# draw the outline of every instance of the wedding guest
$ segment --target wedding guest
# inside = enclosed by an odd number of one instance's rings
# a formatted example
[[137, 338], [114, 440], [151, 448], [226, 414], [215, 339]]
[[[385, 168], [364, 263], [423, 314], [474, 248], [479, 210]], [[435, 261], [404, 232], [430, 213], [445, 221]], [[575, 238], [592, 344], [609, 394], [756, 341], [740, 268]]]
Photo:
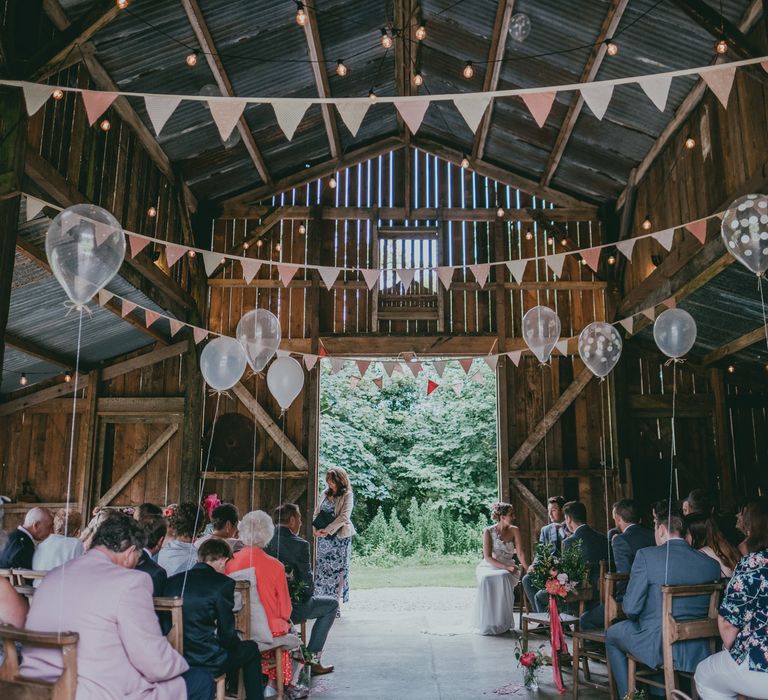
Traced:
[[[211, 700], [213, 689], [211, 680], [192, 670], [161, 633], [153, 607], [151, 583], [148, 577], [133, 570], [146, 540], [141, 526], [127, 515], [115, 512], [107, 516], [94, 535], [91, 547], [85, 555], [48, 573], [35, 593], [26, 623], [28, 629], [42, 632], [73, 631], [79, 634], [77, 653], [77, 700], [103, 700], [107, 698], [141, 698], [145, 700], [176, 700], [184, 696], [198, 700]], [[51, 681], [59, 677], [62, 671], [61, 653], [54, 649], [24, 647], [21, 674], [30, 678]]]
[[[539, 536], [539, 543], [544, 543], [553, 545], [558, 553], [561, 551], [562, 542], [568, 535], [567, 529], [564, 520], [563, 512], [564, 498], [560, 496], [551, 496], [547, 502], [547, 509], [550, 522], [541, 529]], [[522, 577], [523, 588], [532, 610], [536, 612], [543, 612], [538, 607], [535, 596], [538, 589], [534, 587], [528, 574]]]
[[[347, 472], [341, 467], [327, 469], [326, 478], [326, 488], [319, 503], [315, 509], [313, 517], [314, 534], [318, 538], [315, 577], [315, 588], [319, 596], [333, 596], [340, 602], [348, 602], [349, 594], [349, 569], [351, 554], [351, 538], [355, 533], [355, 529], [351, 521], [354, 499], [352, 487]], [[318, 528], [315, 523], [319, 524], [321, 519], [327, 523]]]
[[714, 504], [711, 496], [705, 489], [697, 488], [692, 490], [682, 503], [682, 512], [684, 516], [695, 514], [702, 514], [708, 516], [713, 515], [714, 511]]
[[[251, 640], [240, 640], [237, 634], [233, 610], [234, 604], [235, 581], [223, 573], [232, 556], [231, 549], [225, 540], [214, 538], [202, 544], [197, 552], [198, 562], [188, 570], [180, 572], [168, 579], [164, 595], [183, 598], [184, 656], [192, 669], [200, 669], [212, 679], [224, 673], [235, 679], [242, 668], [246, 700], [260, 700], [264, 697], [261, 667], [261, 657], [257, 643]], [[259, 584], [262, 575], [259, 569]]]
[[513, 506], [508, 503], [498, 502], [491, 507], [491, 518], [495, 523], [483, 531], [483, 559], [476, 568], [478, 588], [473, 607], [473, 627], [482, 635], [496, 635], [503, 634], [514, 627], [514, 591], [523, 571], [528, 567], [522, 548], [522, 540], [519, 528], [514, 525], [515, 515]]
[[715, 560], [720, 566], [722, 578], [729, 578], [733, 575], [733, 571], [741, 556], [737, 549], [728, 541], [720, 530], [713, 516], [708, 516], [701, 513], [695, 513], [685, 517], [685, 522], [687, 531], [686, 540], [693, 548], [705, 554]]
[[[53, 533], [37, 546], [33, 558], [33, 569], [39, 571], [48, 571], [82, 555], [84, 551], [82, 543], [79, 538], [80, 531], [82, 524], [82, 516], [79, 512], [70, 510], [68, 514], [65, 509], [60, 509], [54, 514], [53, 523]], [[33, 581], [36, 588], [39, 584], [40, 580]]]
[[[714, 560], [695, 550], [684, 540], [685, 526], [683, 518], [677, 513], [663, 513], [659, 507], [655, 524], [655, 538], [657, 546], [644, 548], [637, 551], [631, 570], [629, 583], [622, 602], [622, 608], [628, 619], [611, 625], [606, 631], [606, 651], [620, 699], [627, 695], [628, 683], [627, 652], [631, 654], [644, 664], [655, 669], [662, 665], [662, 601], [661, 586], [666, 585], [693, 585], [719, 581], [720, 568]], [[703, 638], [676, 643], [673, 648], [675, 670], [693, 672], [697, 664], [709, 654], [708, 641]], [[675, 613], [680, 617], [699, 618], [707, 616], [708, 596], [677, 599]]]
[[222, 503], [212, 510], [211, 515], [212, 530], [211, 534], [201, 536], [194, 543], [196, 548], [199, 548], [201, 544], [212, 538], [216, 538], [226, 540], [235, 554], [243, 548], [243, 542], [237, 538], [239, 517], [237, 509], [233, 504], [227, 503]]
[[134, 519], [140, 522], [147, 516], [163, 516], [163, 509], [159, 506], [152, 503], [146, 502], [141, 504], [134, 509], [133, 514]]
[[157, 556], [157, 563], [166, 570], [168, 577], [191, 568], [197, 561], [197, 550], [192, 543], [198, 532], [205, 522], [202, 509], [194, 503], [188, 502], [179, 504], [173, 511], [168, 520], [168, 531], [165, 542]]
[[[18, 593], [10, 582], [5, 578], [0, 578], [0, 624], [8, 624], [18, 628], [24, 628], [29, 607], [28, 602], [26, 597]], [[2, 650], [0, 647], [0, 660], [2, 657]]]
[[752, 698], [768, 699], [768, 570], [768, 499], [761, 497], [748, 506], [743, 517], [743, 525], [747, 533], [748, 554], [738, 562], [719, 611], [718, 624], [724, 650], [701, 661], [696, 669], [695, 682], [701, 700], [731, 700], [740, 695]]
[[98, 528], [113, 511], [113, 509], [102, 507], [97, 507], [93, 509], [91, 519], [86, 526], [81, 532], [80, 539], [86, 552], [90, 549], [93, 538]]
[[53, 527], [53, 518], [49, 509], [41, 507], [34, 507], [26, 513], [23, 525], [18, 526], [8, 537], [5, 547], [0, 555], [0, 568], [32, 569], [36, 544], [44, 541], [51, 534]]
[[312, 675], [323, 675], [334, 671], [334, 665], [322, 666], [321, 657], [328, 634], [334, 622], [338, 608], [338, 602], [335, 596], [323, 596], [315, 595], [314, 579], [311, 566], [311, 555], [309, 543], [298, 535], [301, 530], [302, 522], [301, 511], [296, 504], [286, 503], [276, 509], [274, 515], [276, 525], [275, 532], [266, 549], [268, 554], [278, 559], [284, 564], [286, 572], [303, 589], [292, 602], [291, 620], [296, 624], [309, 620], [315, 620], [307, 646], [308, 651], [319, 660], [311, 665]]
[[145, 572], [151, 577], [153, 585], [153, 596], [157, 597], [162, 596], [167, 578], [167, 571], [156, 562], [155, 558], [163, 546], [167, 532], [167, 523], [163, 516], [147, 511], [137, 519], [143, 530], [146, 538], [146, 543], [141, 553], [136, 569]]
[[744, 523], [744, 515], [756, 501], [754, 498], [748, 498], [742, 502], [737, 512], [736, 521], [736, 530], [740, 533], [739, 542], [735, 545], [742, 556], [746, 556], [749, 552], [746, 540], [746, 529]]

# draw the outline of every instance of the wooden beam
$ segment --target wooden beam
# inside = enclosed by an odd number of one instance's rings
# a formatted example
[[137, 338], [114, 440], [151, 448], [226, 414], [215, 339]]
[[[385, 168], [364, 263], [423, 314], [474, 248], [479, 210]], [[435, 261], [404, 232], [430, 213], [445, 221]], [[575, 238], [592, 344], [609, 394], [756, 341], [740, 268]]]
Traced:
[[713, 364], [723, 359], [759, 342], [766, 342], [766, 329], [764, 325], [763, 325], [726, 343], [707, 354], [703, 359], [701, 364], [705, 366]]
[[[633, 417], [641, 416], [652, 417], [668, 417], [672, 415], [672, 394], [647, 394], [643, 395], [631, 394], [628, 401], [629, 409]], [[678, 394], [675, 400], [676, 415], [680, 417], [689, 417], [710, 416], [713, 411], [714, 402], [712, 394]]]
[[[260, 479], [272, 479], [277, 480], [282, 479], [306, 479], [308, 475], [308, 471], [297, 471], [291, 470], [282, 472], [278, 471], [258, 471], [254, 472], [248, 471], [208, 471], [206, 474], [206, 481], [215, 480], [245, 480], [249, 481], [253, 478]], [[203, 472], [200, 472], [199, 477], [203, 478]]]
[[32, 340], [21, 337], [11, 333], [6, 332], [4, 338], [5, 347], [10, 347], [17, 351], [44, 361], [50, 364], [65, 368], [73, 368], [75, 364], [74, 358], [42, 346]]
[[152, 459], [166, 444], [178, 430], [178, 423], [174, 423], [168, 427], [124, 473], [96, 503], [96, 507], [102, 507], [108, 505]]
[[[307, 20], [304, 27], [310, 61], [318, 94], [320, 98], [330, 98], [331, 95], [325, 61], [314, 4], [310, 3], [304, 5]], [[335, 114], [335, 110], [331, 105], [323, 103], [320, 107], [325, 128], [328, 139], [331, 158], [336, 159], [342, 155], [342, 149]]]
[[[483, 92], [492, 92], [498, 88], [509, 29], [510, 20], [516, 0], [498, 0], [497, 12], [496, 14], [483, 87]], [[492, 120], [494, 101], [491, 100], [474, 138], [472, 153], [473, 159], [482, 159], [485, 154], [485, 147]]]
[[[617, 29], [628, 4], [629, 0], [611, 0], [610, 6], [602, 24], [596, 41], [591, 51], [578, 83], [594, 82], [607, 52], [606, 41], [612, 37]], [[561, 161], [567, 145], [575, 127], [584, 105], [584, 100], [579, 90], [572, 95], [569, 107], [544, 170], [540, 184], [547, 187], [551, 182]]]
[[759, 56], [763, 53], [740, 29], [703, 0], [673, 0], [673, 2], [700, 26], [706, 30], [715, 40], [724, 39], [727, 43], [730, 51], [742, 60]]
[[258, 402], [241, 382], [234, 386], [232, 390], [235, 395], [248, 409], [274, 442], [280, 448], [296, 469], [306, 471], [310, 469], [307, 460]]
[[[24, 396], [17, 398], [12, 398], [0, 404], [0, 416], [8, 415], [17, 412], [25, 410], [27, 408], [52, 399], [66, 396], [72, 394], [74, 389], [74, 380], [71, 382], [66, 382], [34, 391]], [[87, 389], [89, 383], [89, 379], [87, 375], [80, 375], [78, 382], [78, 390]]]
[[[249, 234], [245, 240], [230, 247], [226, 252], [231, 255], [247, 255], [246, 250], [246, 246], [250, 247], [254, 243], [269, 232], [272, 228], [283, 220], [283, 216], [282, 207], [277, 207], [265, 216], [262, 222]], [[234, 264], [232, 261], [228, 260], [223, 264], [218, 265], [214, 270], [208, 280], [210, 282], [212, 278], [216, 275], [218, 271]]]
[[592, 379], [593, 375], [587, 367], [583, 367], [572, 383], [568, 387], [558, 398], [542, 419], [525, 440], [510, 460], [510, 471], [518, 470], [534, 449], [546, 436], [549, 431]]
[[[219, 55], [200, 7], [197, 0], [181, 0], [182, 7], [187, 15], [190, 24], [218, 87], [223, 96], [234, 97], [235, 93], [230, 80]], [[243, 142], [263, 182], [267, 185], [272, 185], [272, 180], [268, 170], [266, 162], [257, 145], [244, 115], [243, 114], [238, 122], [237, 127]]]
[[92, 485], [95, 452], [96, 430], [98, 419], [96, 409], [100, 383], [100, 370], [93, 370], [89, 375], [88, 386], [84, 393], [84, 401], [77, 402], [83, 410], [79, 431], [79, 441], [77, 455], [78, 464], [82, 469], [78, 501], [81, 513], [91, 513]]
[[510, 481], [512, 486], [539, 520], [545, 523], [548, 521], [547, 509], [533, 492], [517, 477], [512, 477]]
[[103, 397], [98, 399], [97, 406], [97, 411], [100, 417], [136, 415], [137, 416], [149, 416], [155, 414], [177, 417], [184, 415], [185, 397], [173, 397], [161, 396], [159, 397]]
[[188, 345], [187, 341], [182, 341], [163, 347], [157, 348], [128, 359], [119, 361], [104, 367], [102, 373], [102, 379], [106, 381], [135, 370], [150, 366], [174, 357], [185, 354], [188, 350]]

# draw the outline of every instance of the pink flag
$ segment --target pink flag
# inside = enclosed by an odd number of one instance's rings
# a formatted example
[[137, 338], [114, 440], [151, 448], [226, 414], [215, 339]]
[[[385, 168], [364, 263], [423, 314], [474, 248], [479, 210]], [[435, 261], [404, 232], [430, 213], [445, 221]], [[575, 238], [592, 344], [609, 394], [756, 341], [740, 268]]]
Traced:
[[307, 370], [310, 371], [314, 368], [320, 356], [313, 354], [304, 354], [304, 363]]
[[545, 92], [541, 93], [532, 93], [520, 95], [531, 113], [539, 128], [543, 128], [545, 124], [556, 96], [556, 92]]
[[490, 264], [486, 263], [482, 264], [468, 265], [473, 274], [481, 290], [485, 285], [488, 279], [490, 270]]
[[624, 319], [619, 320], [620, 325], [624, 328], [628, 335], [632, 335], [633, 331], [634, 323], [633, 317], [629, 317]]
[[115, 230], [110, 224], [94, 221], [92, 223], [94, 227], [94, 235], [97, 247], [103, 244], [112, 234]]
[[393, 361], [383, 361], [382, 364], [383, 368], [387, 375], [391, 378], [395, 369], [398, 365], [398, 363]]
[[441, 378], [443, 377], [443, 374], [447, 364], [447, 362], [443, 360], [433, 361], [433, 367], [438, 376]]
[[498, 355], [488, 355], [483, 358], [485, 362], [491, 370], [495, 371], [497, 366], [498, 360]]
[[655, 317], [656, 317], [655, 306], [651, 307], [641, 311], [642, 315], [649, 319], [650, 321], [654, 321]]
[[472, 366], [473, 362], [473, 358], [465, 358], [459, 360], [459, 363], [466, 374], [468, 374]]
[[261, 260], [247, 259], [244, 258], [240, 260], [244, 279], [247, 285], [251, 283], [251, 282], [258, 273], [262, 265]]
[[423, 368], [421, 363], [417, 362], [407, 362], [406, 365], [414, 377], [417, 378], [419, 373], [421, 372]]
[[455, 383], [450, 385], [451, 388], [457, 396], [460, 395], [463, 387], [464, 386], [460, 383]]
[[507, 266], [511, 274], [517, 283], [517, 284], [521, 284], [523, 279], [528, 261], [525, 259], [512, 261], [507, 262]]
[[187, 249], [185, 247], [173, 244], [167, 244], [165, 248], [166, 254], [166, 260], [169, 267], [172, 267], [185, 253]]
[[664, 306], [665, 306], [670, 309], [672, 308], [676, 308], [678, 306], [674, 297], [670, 297], [662, 302]]
[[144, 309], [145, 313], [145, 319], [146, 327], [149, 328], [155, 322], [160, 318], [160, 314], [157, 313], [149, 309]]
[[360, 271], [364, 279], [369, 290], [372, 290], [380, 276], [380, 271], [376, 269], [361, 269]]
[[730, 94], [734, 80], [736, 67], [724, 67], [716, 70], [708, 70], [700, 73], [700, 76], [716, 96], [724, 108], [727, 108]]
[[652, 237], [655, 239], [668, 251], [671, 249], [673, 243], [675, 228], [671, 228], [653, 234]]
[[193, 335], [195, 344], [198, 344], [207, 338], [208, 334], [207, 330], [197, 327], [193, 327]]
[[297, 272], [299, 268], [295, 265], [284, 265], [280, 264], [282, 265], [277, 265], [278, 275], [284, 287], [288, 287], [291, 281]]
[[98, 293], [98, 304], [102, 306], [106, 305], [114, 296], [114, 294], [105, 289], [101, 289]]
[[374, 378], [373, 383], [378, 389], [382, 389], [383, 385], [383, 377], [379, 377], [375, 379]]
[[585, 262], [594, 272], [598, 272], [601, 251], [601, 247], [593, 247], [580, 252]]
[[619, 241], [615, 244], [618, 250], [631, 262], [632, 255], [634, 247], [636, 240], [635, 238], [630, 238], [625, 240]]
[[366, 360], [359, 360], [356, 362], [359, 373], [360, 373], [361, 377], [364, 377], [371, 363], [370, 361]]
[[118, 93], [114, 92], [107, 92], [83, 90], [81, 94], [89, 123], [92, 126], [114, 101], [118, 97]]
[[439, 384], [430, 379], [427, 383], [427, 396], [428, 396], [439, 387]]
[[430, 103], [429, 99], [407, 99], [395, 101], [395, 105], [403, 120], [408, 127], [412, 134], [416, 134], [420, 127]]
[[545, 257], [546, 262], [556, 277], [561, 277], [565, 258], [565, 254], [561, 253], [562, 254], [551, 255]]
[[415, 270], [411, 268], [409, 269], [397, 269], [396, 273], [403, 285], [405, 290], [408, 290], [414, 279]]
[[454, 267], [437, 267], [437, 273], [438, 277], [447, 291], [449, 289], [451, 284], [454, 272]]
[[124, 318], [137, 308], [137, 304], [130, 301], [126, 299], [122, 299], [121, 316]]
[[184, 324], [176, 319], [169, 319], [171, 335], [173, 337], [180, 331]]
[[149, 245], [150, 241], [149, 239], [141, 237], [134, 235], [128, 235], [129, 243], [131, 254], [131, 258], [135, 258], [138, 253], [142, 251], [145, 247]]
[[686, 224], [686, 229], [696, 238], [702, 246], [705, 242], [707, 234], [708, 223], [708, 219], [702, 219]]
[[519, 366], [520, 360], [521, 359], [522, 351], [518, 350], [517, 351], [513, 351], [506, 353], [507, 357], [511, 360], [516, 367]]
[[335, 283], [341, 268], [335, 267], [318, 266], [317, 269], [322, 280], [327, 289], [330, 291]]

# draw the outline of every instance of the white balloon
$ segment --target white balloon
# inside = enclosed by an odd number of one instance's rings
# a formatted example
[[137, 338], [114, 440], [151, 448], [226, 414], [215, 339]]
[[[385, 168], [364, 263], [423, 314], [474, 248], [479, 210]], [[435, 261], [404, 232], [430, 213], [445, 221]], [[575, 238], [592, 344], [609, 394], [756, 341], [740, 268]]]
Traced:
[[689, 313], [679, 308], [673, 308], [665, 311], [658, 316], [654, 324], [654, 339], [659, 349], [667, 356], [673, 358], [678, 358], [688, 353], [695, 343], [697, 332], [697, 327], [694, 319]]
[[278, 349], [281, 339], [281, 330], [279, 321], [275, 315], [266, 309], [255, 309], [243, 315], [237, 326], [236, 337], [243, 347], [248, 363], [255, 372], [261, 372]]
[[212, 340], [204, 347], [200, 357], [200, 368], [206, 383], [217, 391], [226, 391], [235, 385], [241, 378], [246, 366], [246, 356], [240, 343], [230, 337], [222, 336]]
[[516, 13], [510, 18], [509, 29], [509, 33], [512, 39], [518, 42], [523, 42], [529, 35], [531, 28], [531, 24], [529, 16], [523, 13]]
[[620, 334], [613, 325], [603, 322], [593, 322], [584, 328], [579, 335], [578, 344], [579, 355], [586, 366], [598, 377], [605, 377], [616, 365], [620, 358], [623, 344]]
[[278, 357], [270, 366], [267, 372], [267, 384], [270, 392], [277, 401], [283, 411], [287, 410], [291, 404], [301, 391], [304, 384], [304, 373], [300, 364], [294, 359], [290, 357]]
[[54, 219], [48, 229], [46, 239], [46, 254], [53, 273], [70, 299], [79, 306], [84, 305], [116, 275], [124, 260], [126, 247], [124, 231], [115, 217], [103, 208], [90, 204], [77, 204], [62, 211]]
[[559, 340], [561, 329], [561, 323], [556, 313], [551, 309], [545, 306], [536, 306], [528, 311], [523, 318], [523, 333], [525, 342], [537, 358], [543, 363], [547, 362], [555, 345]]
[[768, 195], [758, 194], [749, 194], [733, 202], [725, 213], [721, 226], [721, 235], [727, 251], [746, 267], [760, 276], [768, 269]]

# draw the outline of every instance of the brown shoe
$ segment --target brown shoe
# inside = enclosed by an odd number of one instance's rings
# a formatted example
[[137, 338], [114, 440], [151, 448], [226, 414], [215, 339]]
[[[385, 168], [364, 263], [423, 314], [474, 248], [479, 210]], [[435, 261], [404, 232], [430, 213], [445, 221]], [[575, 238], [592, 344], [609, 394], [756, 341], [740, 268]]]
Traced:
[[316, 663], [311, 665], [311, 671], [313, 676], [317, 676], [331, 673], [334, 671], [334, 665], [324, 666], [320, 663]]

